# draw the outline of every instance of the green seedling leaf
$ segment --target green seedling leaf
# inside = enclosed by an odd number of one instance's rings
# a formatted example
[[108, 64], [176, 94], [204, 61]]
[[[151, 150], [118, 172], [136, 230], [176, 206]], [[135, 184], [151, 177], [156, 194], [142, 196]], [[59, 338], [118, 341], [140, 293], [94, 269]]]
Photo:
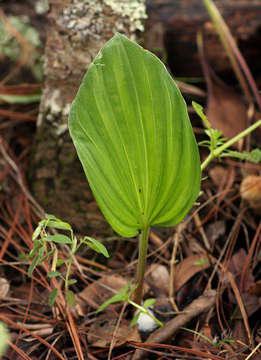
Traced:
[[51, 214], [49, 214], [45, 213], [45, 218], [48, 220], [52, 220], [56, 221], [61, 222], [61, 220], [53, 215]]
[[56, 243], [71, 244], [72, 242], [71, 238], [68, 237], [68, 236], [61, 234], [58, 234], [54, 235], [49, 235], [45, 237], [46, 241], [54, 242]]
[[28, 275], [30, 278], [35, 268], [40, 262], [39, 259], [40, 261], [40, 256], [38, 255], [36, 256], [35, 256], [30, 265], [28, 271]]
[[32, 240], [35, 241], [38, 237], [40, 235], [42, 228], [42, 226], [43, 225], [39, 224], [34, 231], [32, 236]]
[[113, 303], [119, 302], [123, 302], [128, 301], [131, 291], [129, 291], [132, 281], [129, 281], [123, 289], [122, 289], [116, 294], [112, 297], [106, 301], [98, 308], [97, 313], [102, 311], [103, 310], [109, 305]]
[[203, 266], [207, 263], [208, 263], [208, 259], [206, 258], [200, 258], [200, 260], [198, 261], [196, 261], [192, 264], [194, 265]]
[[62, 263], [63, 265], [65, 261], [62, 259], [58, 259], [56, 265], [58, 267], [62, 265]]
[[51, 220], [47, 222], [46, 226], [53, 228], [55, 228], [61, 230], [67, 230], [72, 231], [72, 230], [71, 226], [67, 223], [62, 221], [55, 221]]
[[192, 101], [192, 105], [194, 109], [197, 114], [201, 119], [203, 123], [204, 126], [208, 129], [212, 128], [211, 127], [211, 126], [208, 120], [207, 119], [207, 118], [203, 111], [204, 110], [202, 106], [196, 102], [194, 101]]
[[69, 279], [68, 282], [68, 286], [73, 284], [77, 283], [77, 280], [75, 279]]
[[146, 310], [147, 309], [155, 303], [156, 299], [152, 298], [148, 298], [150, 299], [146, 299], [143, 304], [143, 306]]
[[70, 306], [74, 306], [75, 304], [75, 296], [73, 292], [74, 291], [68, 290], [66, 290], [65, 293], [66, 299], [68, 303]]
[[48, 272], [47, 275], [49, 278], [58, 277], [62, 275], [61, 272], [55, 271], [53, 272]]
[[115, 231], [125, 237], [132, 237], [153, 225], [164, 226], [172, 226], [181, 221], [190, 209], [199, 194], [201, 176], [199, 152], [188, 116], [185, 102], [179, 90], [163, 64], [156, 56], [120, 34], [116, 34], [100, 51], [89, 68], [71, 108], [69, 119], [69, 130], [92, 191], [105, 217]]
[[57, 290], [56, 288], [52, 290], [50, 295], [49, 298], [48, 304], [51, 306], [54, 304], [58, 295], [58, 288]]
[[228, 150], [220, 155], [222, 156], [220, 157], [228, 157], [226, 156], [237, 158], [241, 160], [247, 160], [249, 161], [257, 164], [258, 163], [261, 161], [261, 150], [259, 149], [255, 149], [250, 152], [251, 153], [243, 152], [241, 153], [236, 151]]
[[35, 240], [33, 244], [34, 246], [32, 250], [31, 250], [28, 256], [29, 259], [33, 258], [39, 250], [39, 249], [43, 244], [42, 245], [42, 240], [36, 240], [36, 242]]
[[136, 312], [131, 321], [129, 325], [129, 327], [133, 327], [137, 322], [141, 313], [141, 311], [136, 311]]
[[109, 254], [105, 246], [95, 239], [91, 237], [84, 237], [84, 243], [90, 247], [91, 248], [98, 253], [104, 254], [103, 255], [107, 258], [109, 258]]
[[261, 149], [255, 149], [253, 150], [249, 153], [249, 157], [246, 159], [252, 162], [257, 164], [258, 163], [261, 161]]

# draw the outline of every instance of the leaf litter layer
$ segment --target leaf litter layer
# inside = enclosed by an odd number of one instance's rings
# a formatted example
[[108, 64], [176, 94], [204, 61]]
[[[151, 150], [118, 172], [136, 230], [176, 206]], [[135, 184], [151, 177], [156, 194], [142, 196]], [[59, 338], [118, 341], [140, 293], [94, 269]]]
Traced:
[[[18, 128], [13, 128], [11, 115], [4, 114], [6, 127], [1, 127], [0, 160], [1, 191], [0, 196], [0, 239], [1, 243], [0, 260], [2, 265], [0, 287], [1, 306], [0, 319], [7, 324], [10, 333], [9, 348], [4, 358], [10, 359], [27, 358], [75, 358], [75, 353], [79, 359], [86, 357], [99, 359], [108, 358], [110, 352], [112, 358], [126, 358], [135, 354], [136, 359], [143, 357], [152, 358], [198, 358], [224, 359], [240, 354], [240, 358], [247, 359], [260, 343], [260, 298], [261, 294], [260, 273], [260, 203], [251, 190], [258, 194], [261, 187], [259, 178], [254, 175], [260, 171], [258, 165], [246, 164], [225, 159], [222, 163], [214, 162], [208, 172], [208, 177], [202, 184], [203, 193], [199, 199], [201, 205], [194, 207], [182, 227], [165, 230], [154, 228], [150, 235], [148, 260], [149, 266], [146, 276], [145, 297], [156, 297], [154, 308], [156, 316], [166, 324], [151, 334], [139, 333], [136, 326], [132, 328], [128, 327], [132, 314], [130, 309], [118, 304], [111, 305], [107, 312], [98, 315], [94, 312], [106, 300], [125, 286], [134, 275], [137, 244], [133, 239], [122, 241], [111, 239], [113, 252], [110, 260], [103, 264], [89, 252], [77, 255], [72, 266], [72, 274], [78, 281], [73, 288], [77, 295], [75, 308], [67, 308], [61, 292], [54, 308], [47, 304], [51, 288], [59, 286], [56, 280], [46, 277], [51, 265], [47, 260], [29, 279], [27, 275], [28, 266], [27, 255], [32, 246], [32, 232], [45, 212], [32, 196], [26, 182], [28, 151], [33, 133], [31, 127], [27, 137], [23, 127], [28, 120], [21, 116], [25, 109], [16, 105], [16, 111], [21, 113]], [[58, 254], [62, 258], [68, 257], [68, 248], [61, 247]], [[245, 171], [252, 176], [244, 186], [241, 182]], [[13, 129], [9, 138], [6, 131]], [[6, 106], [7, 111], [13, 111], [12, 107]], [[106, 245], [106, 233], [102, 239]]]

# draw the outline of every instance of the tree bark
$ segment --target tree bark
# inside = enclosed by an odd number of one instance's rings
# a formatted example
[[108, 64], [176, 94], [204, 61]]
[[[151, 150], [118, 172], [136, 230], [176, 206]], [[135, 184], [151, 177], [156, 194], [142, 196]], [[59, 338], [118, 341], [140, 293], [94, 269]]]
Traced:
[[54, 0], [50, 2], [49, 22], [45, 54], [45, 82], [40, 107], [40, 112], [37, 124], [37, 131], [32, 155], [31, 174], [30, 178], [34, 195], [45, 210], [69, 222], [80, 232], [89, 232], [102, 233], [109, 229], [92, 196], [88, 184], [69, 135], [67, 123], [70, 105], [76, 93], [84, 74], [101, 47], [118, 31], [125, 34], [133, 40], [138, 41], [140, 32], [143, 28], [143, 22], [146, 15], [143, 0], [130, 0], [126, 4], [120, 0], [90, 0], [86, 1], [78, 0]]

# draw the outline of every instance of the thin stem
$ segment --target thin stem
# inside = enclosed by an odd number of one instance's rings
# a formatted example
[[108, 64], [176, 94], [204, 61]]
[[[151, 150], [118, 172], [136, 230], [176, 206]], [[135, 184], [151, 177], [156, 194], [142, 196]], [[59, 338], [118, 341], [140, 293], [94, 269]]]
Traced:
[[137, 277], [137, 286], [134, 292], [134, 302], [139, 305], [141, 304], [142, 298], [142, 294], [144, 278], [145, 271], [147, 258], [147, 252], [148, 240], [150, 228], [146, 226], [142, 231], [139, 237], [139, 256], [138, 260]]
[[203, 163], [201, 165], [201, 171], [203, 171], [207, 166], [215, 157], [219, 157], [225, 150], [238, 141], [253, 131], [260, 126], [261, 126], [261, 119], [259, 119], [259, 120], [249, 127], [222, 145], [218, 147], [214, 150], [210, 152], [210, 153]]

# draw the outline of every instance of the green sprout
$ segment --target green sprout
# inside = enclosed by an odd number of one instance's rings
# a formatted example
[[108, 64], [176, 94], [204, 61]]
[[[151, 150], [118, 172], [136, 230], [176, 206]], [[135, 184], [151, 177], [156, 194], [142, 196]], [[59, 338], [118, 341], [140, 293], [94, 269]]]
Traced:
[[[36, 266], [40, 265], [45, 261], [51, 259], [51, 268], [47, 275], [50, 278], [61, 278], [64, 282], [65, 296], [69, 305], [73, 306], [75, 302], [74, 292], [68, 288], [77, 282], [77, 279], [70, 278], [71, 268], [74, 256], [83, 243], [93, 249], [94, 251], [103, 255], [108, 258], [109, 256], [108, 252], [104, 245], [95, 239], [91, 237], [86, 236], [81, 239], [77, 239], [73, 232], [71, 225], [50, 214], [46, 214], [44, 219], [40, 221], [32, 236], [33, 243], [33, 247], [28, 256], [32, 261], [28, 270], [28, 275], [31, 276]], [[59, 252], [58, 244], [68, 245], [70, 249], [70, 256], [65, 260], [58, 258]], [[49, 305], [53, 305], [58, 295], [58, 289], [54, 288], [51, 293], [49, 299]], [[64, 263], [66, 267], [66, 271], [65, 275], [56, 269]], [[58, 233], [54, 234], [50, 234], [50, 229], [61, 230], [67, 233], [69, 235]]]

